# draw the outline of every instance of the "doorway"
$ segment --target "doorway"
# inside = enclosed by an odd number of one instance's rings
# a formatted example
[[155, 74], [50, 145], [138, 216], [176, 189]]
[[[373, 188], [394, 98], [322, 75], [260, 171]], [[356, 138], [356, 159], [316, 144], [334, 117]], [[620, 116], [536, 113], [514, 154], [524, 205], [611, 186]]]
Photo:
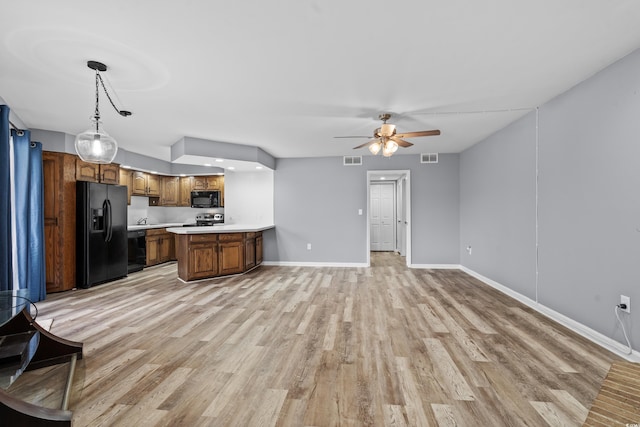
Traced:
[[367, 265], [371, 266], [371, 251], [392, 251], [405, 258], [406, 265], [411, 266], [411, 233], [410, 208], [411, 202], [410, 193], [410, 170], [379, 170], [377, 171], [367, 171], [367, 237], [366, 241]]
[[370, 233], [371, 240], [370, 245], [370, 251], [394, 251], [397, 249], [395, 220], [396, 214], [396, 186], [394, 182], [384, 181], [375, 181], [370, 183], [369, 190], [370, 201], [369, 205]]

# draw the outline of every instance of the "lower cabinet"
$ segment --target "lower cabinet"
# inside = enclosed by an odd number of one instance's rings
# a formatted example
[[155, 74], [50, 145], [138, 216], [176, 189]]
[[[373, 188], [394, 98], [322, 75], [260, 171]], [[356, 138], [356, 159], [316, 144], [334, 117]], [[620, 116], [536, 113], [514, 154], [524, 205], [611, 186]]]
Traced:
[[[191, 241], [187, 249], [188, 255], [187, 275], [190, 280], [210, 277], [218, 275], [219, 268], [218, 259], [218, 248], [217, 235], [201, 235], [197, 236], [193, 235]], [[181, 277], [179, 270], [179, 277]]]
[[244, 233], [231, 233], [227, 234], [219, 234], [219, 257], [220, 267], [219, 274], [223, 275], [240, 273], [245, 271], [244, 260], [244, 243], [243, 241]]
[[258, 265], [262, 264], [263, 260], [263, 239], [262, 232], [257, 232], [259, 233], [256, 233], [255, 256], [255, 261], [256, 265]]
[[176, 259], [175, 253], [175, 235], [172, 233], [166, 232], [166, 229], [149, 229], [146, 233], [146, 266], [150, 266], [155, 265]]
[[[181, 234], [176, 236], [176, 254], [178, 262], [178, 275], [182, 280], [187, 281], [214, 277], [242, 273], [258, 265], [262, 260], [262, 253], [257, 252], [258, 248], [262, 251], [262, 233], [252, 233], [188, 234]], [[146, 251], [149, 253], [149, 246]]]
[[244, 252], [245, 262], [245, 269], [253, 268], [256, 264], [256, 233], [252, 232], [245, 233], [245, 245], [244, 243], [245, 248]]

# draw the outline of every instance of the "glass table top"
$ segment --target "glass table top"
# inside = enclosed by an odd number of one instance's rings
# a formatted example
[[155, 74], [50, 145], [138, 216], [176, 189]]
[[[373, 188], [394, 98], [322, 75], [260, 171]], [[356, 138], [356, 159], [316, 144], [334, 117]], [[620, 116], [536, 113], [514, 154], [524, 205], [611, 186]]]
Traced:
[[[34, 355], [39, 343], [39, 334], [36, 330], [27, 332], [7, 335], [0, 333], [0, 387], [5, 389], [11, 385], [22, 373]], [[0, 291], [0, 327], [22, 311], [25, 307], [31, 310], [27, 288], [14, 291]]]
[[[29, 301], [27, 288], [16, 291], [0, 291], [0, 389], [12, 398], [34, 405], [47, 414], [51, 411], [61, 411], [58, 415], [67, 417], [67, 409], [72, 409], [79, 400], [84, 387], [85, 365], [82, 356], [82, 344], [60, 339], [38, 325], [28, 325], [37, 318], [38, 311], [37, 306]], [[37, 351], [40, 346], [46, 346], [47, 350], [53, 353], [49, 362]], [[32, 318], [24, 317], [21, 313], [26, 309]], [[47, 393], [42, 393], [43, 387], [47, 389]], [[36, 358], [40, 358], [34, 364], [32, 363]]]
[[0, 327], [14, 316], [30, 305], [30, 301], [27, 299], [29, 294], [28, 289], [18, 289], [20, 290], [8, 291], [0, 291]]

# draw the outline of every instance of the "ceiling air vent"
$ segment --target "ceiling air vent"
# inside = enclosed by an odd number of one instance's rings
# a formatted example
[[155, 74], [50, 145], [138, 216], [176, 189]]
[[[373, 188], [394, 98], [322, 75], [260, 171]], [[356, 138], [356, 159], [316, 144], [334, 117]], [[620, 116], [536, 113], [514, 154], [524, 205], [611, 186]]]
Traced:
[[362, 165], [362, 156], [344, 156], [343, 159], [343, 165], [347, 166], [351, 166]]
[[421, 156], [421, 163], [438, 163], [438, 153], [422, 153]]

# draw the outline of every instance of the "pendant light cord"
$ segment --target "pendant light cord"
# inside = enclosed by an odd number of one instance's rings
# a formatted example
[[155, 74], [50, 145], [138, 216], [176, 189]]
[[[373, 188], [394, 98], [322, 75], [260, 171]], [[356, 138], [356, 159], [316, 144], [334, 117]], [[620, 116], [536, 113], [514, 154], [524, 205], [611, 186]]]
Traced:
[[94, 118], [95, 119], [96, 133], [99, 133], [99, 122], [100, 118], [99, 107], [99, 83], [98, 81], [100, 77], [99, 72], [100, 71], [96, 70], [96, 78], [95, 83], [96, 89], [95, 94], [96, 92], [96, 100]]
[[[104, 82], [98, 70], [96, 70], [96, 95], [98, 92], [98, 79], [109, 101], [118, 114], [119, 114], [125, 117], [131, 115], [131, 112], [124, 110], [119, 110], [116, 106], [112, 99], [107, 90]], [[98, 101], [97, 98], [97, 94], [96, 96], [96, 113], [99, 114], [97, 109], [97, 105]]]

